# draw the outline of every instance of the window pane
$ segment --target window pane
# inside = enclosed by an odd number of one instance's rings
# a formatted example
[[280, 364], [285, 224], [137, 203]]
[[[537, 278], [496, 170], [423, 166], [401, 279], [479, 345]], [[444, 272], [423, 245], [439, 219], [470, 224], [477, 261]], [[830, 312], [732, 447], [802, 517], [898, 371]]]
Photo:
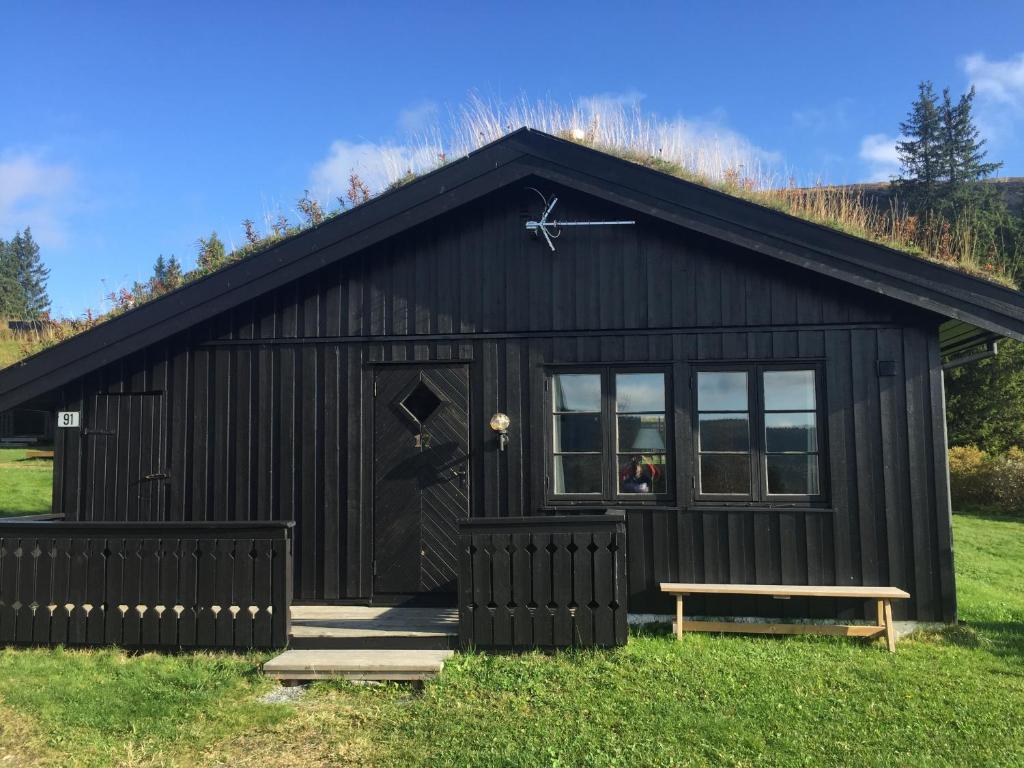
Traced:
[[554, 407], [556, 411], [581, 412], [599, 412], [601, 408], [601, 378], [599, 374], [558, 374], [553, 377]]
[[816, 413], [765, 413], [766, 441], [766, 451], [771, 452], [813, 452], [817, 450], [816, 424]]
[[663, 415], [639, 415], [635, 416], [618, 416], [618, 446], [620, 451], [636, 451], [640, 452], [649, 451], [661, 452], [666, 450], [666, 421]]
[[619, 456], [619, 493], [664, 493], [666, 488], [666, 457], [661, 454], [651, 456]]
[[729, 413], [700, 413], [699, 418], [700, 451], [749, 451], [749, 422], [747, 414]]
[[738, 455], [720, 454], [718, 455], [701, 455], [700, 460], [700, 485], [701, 493], [708, 494], [750, 494], [750, 463], [748, 455]]
[[600, 456], [592, 455], [564, 455], [554, 457], [554, 491], [558, 494], [601, 493], [601, 468], [602, 460]]
[[599, 452], [602, 448], [600, 418], [598, 414], [572, 414], [570, 415], [555, 415], [554, 420], [554, 452]]
[[747, 372], [731, 371], [729, 372], [698, 372], [698, 410], [703, 411], [727, 410], [742, 411], [748, 410]]
[[656, 373], [640, 373], [638, 374], [620, 374], [616, 376], [616, 389], [617, 411], [621, 413], [652, 412], [665, 412], [665, 389], [664, 374]]
[[764, 371], [764, 397], [766, 410], [815, 410], [815, 395], [814, 372], [809, 370], [797, 371]]
[[768, 455], [767, 460], [768, 490], [769, 494], [789, 494], [814, 495], [818, 493], [818, 463], [816, 455]]

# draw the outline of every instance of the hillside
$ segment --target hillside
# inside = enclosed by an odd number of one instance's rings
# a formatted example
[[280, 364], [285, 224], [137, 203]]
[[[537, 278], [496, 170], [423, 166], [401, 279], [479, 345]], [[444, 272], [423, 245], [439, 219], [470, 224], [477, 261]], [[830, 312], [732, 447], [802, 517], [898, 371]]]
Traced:
[[[1024, 216], [1024, 177], [991, 178], [984, 182], [997, 188], [1007, 207], [1011, 212], [1019, 216]], [[862, 193], [874, 202], [881, 208], [888, 210], [893, 193], [891, 185], [887, 182], [877, 182], [847, 185], [845, 188]]]

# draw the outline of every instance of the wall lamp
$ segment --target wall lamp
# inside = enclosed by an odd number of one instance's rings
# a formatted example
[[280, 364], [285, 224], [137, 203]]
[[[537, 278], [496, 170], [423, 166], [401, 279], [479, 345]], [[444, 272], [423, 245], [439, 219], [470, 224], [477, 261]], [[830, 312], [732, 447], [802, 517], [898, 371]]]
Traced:
[[497, 412], [491, 418], [489, 422], [490, 429], [498, 434], [498, 445], [500, 451], [505, 451], [509, 441], [508, 432], [511, 422], [509, 416], [501, 412]]

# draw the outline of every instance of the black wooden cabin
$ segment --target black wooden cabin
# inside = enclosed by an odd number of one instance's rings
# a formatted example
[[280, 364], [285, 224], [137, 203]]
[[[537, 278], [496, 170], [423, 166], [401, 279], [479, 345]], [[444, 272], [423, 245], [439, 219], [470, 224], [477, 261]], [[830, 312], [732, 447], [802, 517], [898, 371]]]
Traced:
[[[914, 595], [897, 618], [952, 621], [956, 616], [942, 373], [943, 363], [1001, 336], [1024, 339], [1024, 298], [1012, 290], [533, 131], [521, 130], [396, 190], [95, 328], [0, 373], [0, 410], [22, 405], [80, 414], [80, 426], [57, 430], [53, 510], [74, 521], [295, 521], [294, 600], [386, 603], [426, 595], [449, 599], [455, 587], [457, 521], [467, 517], [517, 517], [611, 508], [627, 511], [629, 611], [668, 612], [671, 604], [656, 591], [659, 581], [896, 585]], [[635, 225], [564, 229], [554, 251], [523, 228], [543, 207], [536, 191], [559, 198], [557, 217], [564, 220], [635, 220]], [[710, 613], [778, 613], [779, 607], [738, 600], [705, 606]], [[488, 426], [494, 413], [508, 414], [507, 442]], [[792, 601], [784, 609], [795, 616], [814, 608]]]

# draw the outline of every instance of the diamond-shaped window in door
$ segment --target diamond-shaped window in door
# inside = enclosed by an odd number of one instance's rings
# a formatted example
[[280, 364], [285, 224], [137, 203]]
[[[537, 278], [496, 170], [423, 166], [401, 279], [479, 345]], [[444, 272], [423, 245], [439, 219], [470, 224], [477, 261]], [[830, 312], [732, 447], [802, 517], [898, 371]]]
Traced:
[[424, 424], [438, 409], [442, 405], [443, 401], [426, 382], [420, 380], [414, 388], [400, 401], [399, 406], [420, 425]]

